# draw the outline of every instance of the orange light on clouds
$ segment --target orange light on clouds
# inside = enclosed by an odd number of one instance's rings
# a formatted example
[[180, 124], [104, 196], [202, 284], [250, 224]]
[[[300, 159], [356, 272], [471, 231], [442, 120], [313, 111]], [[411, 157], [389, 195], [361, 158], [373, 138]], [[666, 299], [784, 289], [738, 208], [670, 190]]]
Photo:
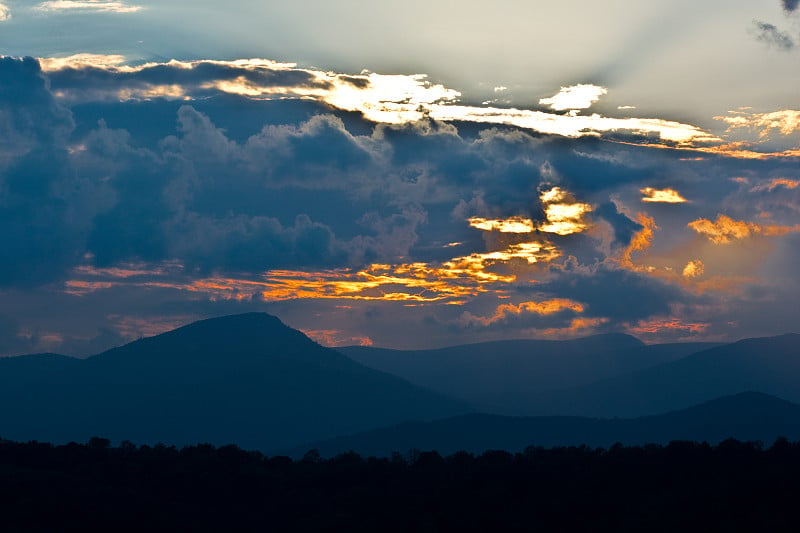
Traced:
[[642, 202], [667, 203], [683, 203], [687, 201], [682, 195], [675, 190], [670, 188], [664, 189], [656, 189], [651, 187], [647, 187], [640, 190], [643, 195]]
[[772, 192], [779, 188], [794, 189], [800, 186], [800, 180], [796, 180], [785, 178], [774, 178], [765, 183], [757, 185], [751, 189], [751, 192], [767, 191]]
[[587, 332], [603, 324], [607, 323], [610, 319], [602, 317], [597, 318], [577, 317], [571, 320], [569, 326], [560, 328], [535, 329], [532, 331], [537, 337], [550, 338], [574, 338], [579, 335]]
[[705, 267], [703, 262], [699, 260], [692, 260], [687, 263], [682, 272], [682, 275], [686, 278], [695, 278], [700, 276], [704, 273]]
[[629, 328], [632, 332], [640, 334], [654, 334], [666, 332], [680, 332], [688, 334], [702, 334], [710, 327], [710, 323], [700, 322], [693, 323], [689, 322], [685, 322], [678, 318], [668, 318], [664, 319], [657, 319], [644, 321], [640, 321], [636, 326]]
[[518, 304], [502, 304], [497, 307], [494, 314], [486, 317], [477, 316], [466, 311], [459, 320], [462, 325], [476, 326], [474, 325], [487, 326], [504, 320], [511, 316], [518, 316], [526, 314], [534, 314], [542, 316], [546, 315], [550, 315], [569, 310], [578, 313], [584, 312], [585, 308], [581, 303], [566, 299], [552, 299], [539, 302], [534, 301], [522, 302]]
[[593, 210], [589, 204], [576, 202], [573, 196], [559, 187], [554, 187], [541, 192], [540, 199], [545, 207], [546, 222], [538, 227], [540, 231], [562, 235], [568, 235], [585, 231], [589, 227], [585, 219], [585, 215]]
[[688, 226], [699, 234], [705, 236], [714, 244], [726, 244], [755, 235], [778, 236], [792, 232], [800, 231], [800, 225], [791, 226], [765, 225], [744, 221], [738, 221], [722, 214], [718, 214], [717, 219], [713, 221], [703, 218], [690, 222]]
[[536, 224], [530, 219], [516, 216], [505, 219], [488, 219], [477, 217], [471, 217], [468, 221], [471, 227], [487, 231], [497, 231], [503, 233], [530, 233], [536, 230]]
[[303, 333], [319, 344], [329, 347], [337, 347], [357, 345], [360, 346], [371, 346], [375, 343], [367, 336], [350, 336], [338, 330], [303, 330]]

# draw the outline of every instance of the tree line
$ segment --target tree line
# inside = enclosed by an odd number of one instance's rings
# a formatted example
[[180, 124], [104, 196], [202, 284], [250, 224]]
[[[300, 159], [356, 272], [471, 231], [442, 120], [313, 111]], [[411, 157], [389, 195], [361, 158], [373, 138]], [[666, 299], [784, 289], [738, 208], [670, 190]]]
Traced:
[[185, 447], [137, 445], [126, 441], [115, 447], [106, 439], [94, 437], [86, 443], [54, 444], [0, 440], [0, 529], [7, 531], [102, 529], [121, 531], [146, 529], [300, 531], [800, 531], [797, 503], [800, 492], [800, 443], [780, 438], [770, 445], [729, 439], [718, 444], [676, 441], [666, 445], [549, 448], [529, 447], [517, 454], [498, 450], [475, 454], [460, 452], [445, 457], [434, 451], [413, 450], [384, 457], [364, 457], [352, 452], [324, 459], [314, 449], [297, 459], [244, 450], [232, 445], [218, 447], [206, 444]]

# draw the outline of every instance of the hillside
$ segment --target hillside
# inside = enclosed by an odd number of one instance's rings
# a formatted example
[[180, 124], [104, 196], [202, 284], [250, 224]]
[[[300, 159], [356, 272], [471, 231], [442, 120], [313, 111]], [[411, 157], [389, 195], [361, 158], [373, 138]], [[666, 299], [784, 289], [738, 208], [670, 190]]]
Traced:
[[0, 411], [0, 437], [52, 441], [84, 441], [95, 434], [115, 440], [185, 444], [201, 442], [228, 443], [264, 450], [272, 450], [313, 440], [409, 420], [428, 420], [470, 411], [466, 405], [363, 366], [330, 349], [321, 346], [267, 314], [253, 313], [200, 321], [154, 337], [143, 339], [83, 360], [51, 355], [26, 356], [0, 360], [1, 383], [0, 404], [12, 407]]
[[456, 346], [438, 349], [405, 351], [366, 347], [352, 347], [338, 348], [340, 352], [366, 366], [393, 374], [440, 393], [466, 400], [486, 411], [501, 414], [528, 414], [528, 407], [538, 399], [541, 392], [579, 386], [676, 360], [698, 351], [719, 345], [708, 343], [667, 344], [647, 346], [634, 337], [621, 334], [606, 334], [564, 341], [546, 340], [507, 340]]

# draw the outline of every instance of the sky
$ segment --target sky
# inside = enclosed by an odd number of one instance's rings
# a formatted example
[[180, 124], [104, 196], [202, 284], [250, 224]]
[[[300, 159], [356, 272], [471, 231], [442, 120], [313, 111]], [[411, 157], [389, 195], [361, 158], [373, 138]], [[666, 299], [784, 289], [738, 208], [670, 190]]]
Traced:
[[797, 0], [548, 2], [368, 2], [361, 0], [286, 2], [0, 0], [0, 356], [47, 351], [82, 356], [206, 317], [250, 311], [268, 311], [327, 346], [360, 344], [411, 349], [511, 338], [570, 338], [608, 332], [630, 333], [647, 342], [724, 341], [798, 331], [800, 240], [800, 11]]

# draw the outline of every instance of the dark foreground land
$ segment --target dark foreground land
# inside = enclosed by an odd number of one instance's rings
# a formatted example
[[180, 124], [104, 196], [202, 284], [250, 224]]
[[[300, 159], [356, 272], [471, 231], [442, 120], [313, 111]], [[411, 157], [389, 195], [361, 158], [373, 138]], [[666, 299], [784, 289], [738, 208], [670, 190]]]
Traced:
[[323, 460], [313, 451], [297, 462], [285, 457], [268, 457], [231, 446], [217, 448], [207, 445], [181, 448], [125, 445], [110, 448], [108, 440], [95, 438], [87, 444], [53, 445], [0, 441], [0, 528], [4, 530], [103, 530], [427, 531], [800, 531], [800, 443], [780, 439], [767, 449], [758, 443], [727, 440], [716, 446], [689, 442], [674, 442], [666, 446], [591, 448], [586, 447], [528, 448], [518, 455], [497, 451], [474, 456], [463, 452], [444, 457], [434, 452], [411, 452], [386, 458], [364, 458], [351, 453]]

